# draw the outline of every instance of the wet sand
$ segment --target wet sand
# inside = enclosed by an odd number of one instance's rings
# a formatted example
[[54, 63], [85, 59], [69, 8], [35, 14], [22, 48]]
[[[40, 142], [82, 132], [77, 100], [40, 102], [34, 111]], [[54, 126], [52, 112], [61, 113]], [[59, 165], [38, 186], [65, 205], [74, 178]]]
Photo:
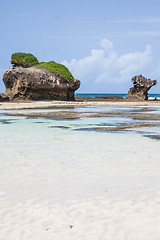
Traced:
[[160, 101], [155, 101], [151, 100], [145, 101], [135, 102], [120, 100], [116, 100], [106, 99], [108, 100], [102, 99], [91, 99], [87, 98], [86, 100], [85, 98], [79, 99], [79, 98], [75, 101], [30, 101], [26, 101], [6, 102], [0, 102], [0, 109], [12, 110], [17, 109], [23, 109], [50, 108], [61, 108], [80, 107], [99, 106], [113, 106], [132, 107], [141, 106], [160, 105]]

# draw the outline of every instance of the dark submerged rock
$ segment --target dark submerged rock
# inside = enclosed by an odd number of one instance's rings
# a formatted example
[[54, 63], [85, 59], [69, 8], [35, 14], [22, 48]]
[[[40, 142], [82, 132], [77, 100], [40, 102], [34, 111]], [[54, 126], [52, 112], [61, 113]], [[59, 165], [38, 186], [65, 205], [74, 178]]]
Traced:
[[144, 77], [141, 75], [137, 76], [134, 76], [132, 79], [132, 80], [134, 87], [130, 88], [126, 97], [126, 99], [131, 100], [148, 100], [148, 92], [151, 87], [157, 84], [157, 81], [155, 80], [148, 79]]

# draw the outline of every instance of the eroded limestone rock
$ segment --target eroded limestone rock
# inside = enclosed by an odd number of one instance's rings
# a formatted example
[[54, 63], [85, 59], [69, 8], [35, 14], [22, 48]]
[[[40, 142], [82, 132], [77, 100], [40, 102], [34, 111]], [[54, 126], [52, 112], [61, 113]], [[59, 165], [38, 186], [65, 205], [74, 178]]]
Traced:
[[11, 100], [21, 100], [25, 99], [32, 100], [74, 100], [74, 93], [80, 86], [80, 81], [76, 79], [72, 81], [66, 79], [59, 74], [55, 73], [48, 72], [38, 68], [34, 67], [25, 68], [21, 66], [13, 66], [6, 70], [3, 75], [3, 79], [6, 89], [5, 93], [0, 95], [0, 101], [4, 101], [8, 99]]
[[141, 75], [137, 76], [134, 76], [132, 79], [132, 80], [134, 87], [130, 88], [126, 97], [126, 99], [131, 100], [148, 100], [148, 92], [151, 87], [157, 84], [157, 81], [155, 80], [148, 79]]

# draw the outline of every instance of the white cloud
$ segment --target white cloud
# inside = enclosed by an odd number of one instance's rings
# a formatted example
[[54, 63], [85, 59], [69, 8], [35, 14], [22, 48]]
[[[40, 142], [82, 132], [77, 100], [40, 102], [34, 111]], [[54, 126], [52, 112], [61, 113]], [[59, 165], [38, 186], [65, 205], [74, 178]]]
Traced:
[[102, 39], [100, 42], [101, 49], [98, 50], [96, 49], [91, 50], [91, 55], [78, 60], [77, 59], [73, 59], [69, 62], [65, 60], [63, 63], [65, 65], [70, 69], [74, 76], [84, 82], [86, 81], [90, 81], [93, 83], [97, 83], [104, 82], [108, 83], [115, 82], [128, 82], [134, 74], [136, 75], [144, 72], [150, 64], [152, 60], [152, 50], [150, 46], [151, 45], [147, 45], [144, 51], [140, 52], [136, 52], [124, 54], [125, 55], [118, 56], [117, 52], [114, 49], [113, 43], [106, 39]]

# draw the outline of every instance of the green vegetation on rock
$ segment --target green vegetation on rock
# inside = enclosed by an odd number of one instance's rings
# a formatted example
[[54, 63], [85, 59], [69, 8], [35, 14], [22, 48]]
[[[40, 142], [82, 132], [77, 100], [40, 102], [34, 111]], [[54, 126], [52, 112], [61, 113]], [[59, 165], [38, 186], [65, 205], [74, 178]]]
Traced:
[[41, 62], [39, 63], [36, 57], [33, 55], [29, 53], [25, 53], [20, 52], [12, 54], [11, 59], [11, 63], [15, 65], [16, 66], [20, 66], [25, 67], [25, 68], [34, 66], [35, 67], [52, 73], [56, 73], [69, 80], [70, 81], [74, 81], [74, 78], [71, 73], [68, 69], [67, 67], [66, 67], [62, 64], [57, 63], [53, 61], [45, 62]]
[[15, 65], [26, 67], [29, 67], [37, 65], [39, 63], [36, 57], [33, 55], [29, 53], [25, 53], [20, 52], [12, 54], [11, 59], [11, 63]]
[[68, 69], [67, 67], [62, 64], [57, 63], [53, 61], [48, 61], [50, 62], [42, 62], [35, 67], [37, 67], [49, 72], [56, 73], [69, 80], [72, 81], [74, 80], [74, 78], [71, 73]]

